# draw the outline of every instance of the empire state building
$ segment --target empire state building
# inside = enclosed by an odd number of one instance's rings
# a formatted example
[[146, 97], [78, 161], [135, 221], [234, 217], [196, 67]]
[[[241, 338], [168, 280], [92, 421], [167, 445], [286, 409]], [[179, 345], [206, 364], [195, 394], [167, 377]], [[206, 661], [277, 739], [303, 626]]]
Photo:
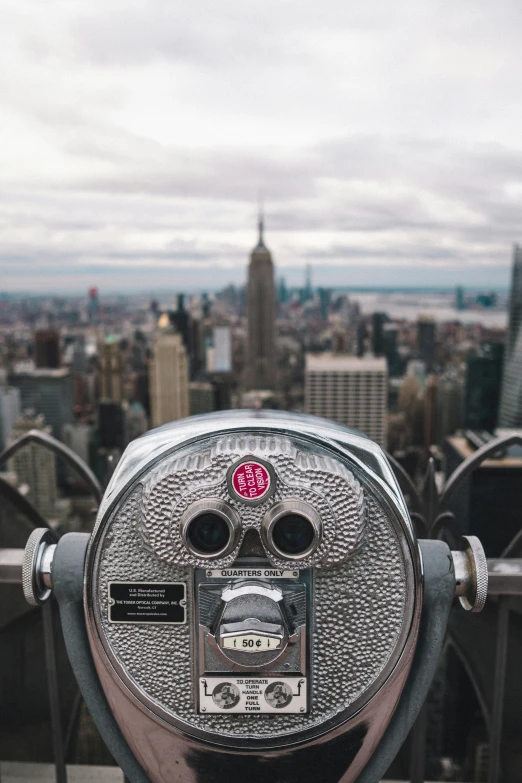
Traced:
[[276, 297], [274, 281], [274, 269], [270, 252], [265, 246], [263, 236], [263, 217], [259, 218], [259, 241], [251, 254], [248, 275], [247, 301], [248, 337], [247, 372], [247, 388], [254, 390], [275, 389], [275, 339]]

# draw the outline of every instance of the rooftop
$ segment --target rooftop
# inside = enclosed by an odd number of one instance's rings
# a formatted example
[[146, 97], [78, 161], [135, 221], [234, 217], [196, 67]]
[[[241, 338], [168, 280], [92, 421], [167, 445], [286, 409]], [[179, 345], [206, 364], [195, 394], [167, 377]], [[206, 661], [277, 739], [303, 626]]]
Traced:
[[27, 363], [15, 364], [12, 374], [19, 376], [23, 375], [38, 378], [52, 378], [57, 379], [66, 377], [70, 375], [70, 372], [68, 368], [38, 368], [27, 366]]
[[376, 357], [370, 354], [360, 357], [344, 354], [324, 353], [319, 355], [311, 354], [307, 354], [305, 358], [307, 371], [330, 372], [380, 372], [387, 373], [387, 365], [385, 357]]

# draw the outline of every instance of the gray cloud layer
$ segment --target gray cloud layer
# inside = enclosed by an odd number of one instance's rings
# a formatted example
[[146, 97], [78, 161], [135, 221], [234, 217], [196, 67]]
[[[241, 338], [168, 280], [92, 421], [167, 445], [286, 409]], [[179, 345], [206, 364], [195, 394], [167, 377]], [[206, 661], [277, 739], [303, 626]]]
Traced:
[[152, 285], [151, 280], [182, 279], [202, 268], [213, 278], [243, 277], [246, 255], [254, 239], [255, 202], [259, 190], [265, 195], [270, 246], [279, 265], [288, 269], [310, 262], [319, 267], [340, 268], [339, 281], [364, 264], [371, 270], [413, 269], [420, 280], [441, 279], [441, 269], [448, 269], [448, 284], [480, 267], [477, 277], [507, 283], [511, 243], [521, 239], [522, 180], [521, 105], [520, 100], [522, 7], [520, 2], [476, 0], [426, 2], [371, 0], [361, 9], [339, 2], [268, 2], [250, 6], [237, 0], [197, 1], [183, 8], [162, 0], [145, 3], [29, 3], [27, 8], [7, 0], [0, 40], [0, 97], [4, 111], [0, 135], [0, 290], [72, 288], [100, 278], [111, 288]]

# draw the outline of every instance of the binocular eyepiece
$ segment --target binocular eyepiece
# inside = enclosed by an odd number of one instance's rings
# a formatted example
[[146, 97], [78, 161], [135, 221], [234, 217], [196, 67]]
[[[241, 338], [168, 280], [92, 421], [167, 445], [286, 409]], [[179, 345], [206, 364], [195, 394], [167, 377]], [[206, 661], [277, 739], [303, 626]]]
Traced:
[[485, 600], [485, 558], [478, 542], [469, 538], [454, 558], [443, 541], [418, 542], [403, 497], [382, 449], [365, 437], [323, 419], [263, 411], [216, 414], [185, 420], [157, 429], [132, 442], [123, 456], [105, 494], [91, 538], [69, 533], [56, 544], [36, 532], [27, 548], [24, 589], [30, 602], [45, 601], [52, 587], [59, 602], [67, 647], [86, 702], [116, 759], [132, 781], [224, 781], [247, 776], [254, 781], [377, 782], [393, 758], [422, 703], [434, 671], [453, 597], [457, 593], [467, 608], [478, 610]]

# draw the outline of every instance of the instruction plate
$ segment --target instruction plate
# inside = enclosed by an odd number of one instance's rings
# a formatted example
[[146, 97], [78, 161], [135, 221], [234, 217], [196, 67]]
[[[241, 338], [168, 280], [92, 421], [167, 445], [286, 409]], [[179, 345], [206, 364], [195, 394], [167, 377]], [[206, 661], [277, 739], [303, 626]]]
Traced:
[[212, 713], [221, 714], [226, 712], [235, 713], [305, 713], [307, 709], [307, 678], [301, 677], [242, 678], [241, 677], [201, 677], [199, 683], [199, 713]]

